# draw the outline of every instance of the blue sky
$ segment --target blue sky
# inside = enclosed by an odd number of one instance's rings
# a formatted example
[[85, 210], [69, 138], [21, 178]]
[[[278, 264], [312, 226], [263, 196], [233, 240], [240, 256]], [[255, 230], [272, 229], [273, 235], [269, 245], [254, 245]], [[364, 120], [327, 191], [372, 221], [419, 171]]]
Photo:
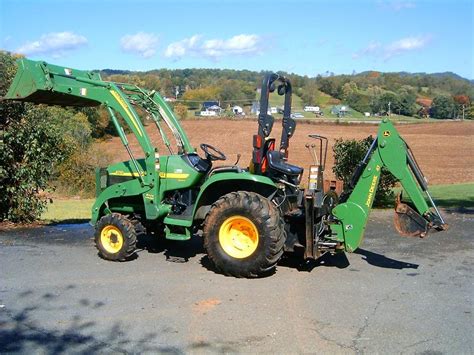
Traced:
[[329, 71], [338, 74], [371, 70], [388, 71], [435, 72], [452, 71], [470, 79], [474, 78], [473, 1], [417, 1], [413, 0], [373, 1], [256, 1], [240, 0], [162, 1], [140, 0], [135, 1], [45, 0], [0, 0], [0, 49], [19, 52], [31, 58], [83, 69], [115, 69], [146, 70], [158, 68], [220, 68], [285, 71], [312, 76]]

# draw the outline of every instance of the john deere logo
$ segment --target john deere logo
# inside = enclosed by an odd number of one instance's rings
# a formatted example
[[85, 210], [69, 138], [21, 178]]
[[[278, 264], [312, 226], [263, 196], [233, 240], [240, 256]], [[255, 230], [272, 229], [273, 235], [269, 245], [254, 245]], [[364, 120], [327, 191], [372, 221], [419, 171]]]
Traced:
[[387, 130], [383, 132], [383, 136], [385, 137], [389, 137], [391, 134], [389, 130]]

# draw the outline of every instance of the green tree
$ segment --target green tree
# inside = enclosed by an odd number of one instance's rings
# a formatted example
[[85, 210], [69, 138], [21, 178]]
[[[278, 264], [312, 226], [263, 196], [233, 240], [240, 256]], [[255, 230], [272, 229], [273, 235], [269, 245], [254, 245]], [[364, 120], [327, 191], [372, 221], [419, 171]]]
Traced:
[[411, 116], [415, 113], [416, 109], [416, 95], [414, 91], [409, 87], [404, 87], [398, 91], [399, 98], [398, 105], [395, 112], [401, 115]]
[[219, 89], [217, 86], [211, 86], [195, 89], [187, 90], [182, 97], [183, 100], [185, 100], [185, 104], [191, 109], [198, 109], [203, 101], [214, 100], [218, 99]]
[[353, 98], [357, 96], [356, 94], [358, 93], [358, 87], [356, 83], [352, 81], [346, 83], [342, 86], [342, 90], [341, 99], [346, 102], [352, 97], [352, 100], [354, 100]]
[[436, 96], [433, 100], [430, 112], [430, 116], [434, 118], [441, 119], [449, 119], [455, 117], [456, 109], [456, 105], [452, 97], [446, 96]]
[[299, 94], [302, 100], [304, 105], [310, 106], [317, 105], [319, 102], [320, 92], [318, 88], [318, 84], [313, 80], [309, 82], [304, 86]]
[[389, 109], [390, 104], [390, 112], [394, 113], [394, 112], [398, 113], [398, 109], [400, 106], [400, 100], [399, 96], [392, 92], [385, 92], [380, 96], [372, 102], [372, 112], [377, 113], [382, 113], [380, 114], [388, 113]]

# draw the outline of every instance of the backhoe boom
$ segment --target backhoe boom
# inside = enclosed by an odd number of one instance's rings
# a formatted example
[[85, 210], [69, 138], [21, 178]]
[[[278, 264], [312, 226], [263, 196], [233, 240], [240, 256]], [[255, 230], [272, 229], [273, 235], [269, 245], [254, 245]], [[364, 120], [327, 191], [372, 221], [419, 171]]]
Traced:
[[[352, 252], [361, 244], [369, 215], [379, 183], [382, 168], [385, 168], [397, 178], [413, 203], [413, 208], [397, 199], [395, 227], [404, 235], [424, 237], [430, 228], [447, 229], [446, 225], [429, 194], [426, 182], [408, 146], [400, 136], [391, 122], [386, 119], [380, 124], [377, 136], [355, 174], [351, 184], [352, 191], [348, 191], [342, 198], [342, 202], [335, 207], [332, 212], [334, 218], [331, 225], [333, 236], [329, 238], [344, 244], [346, 251]], [[425, 197], [429, 199], [432, 209], [427, 203]]]

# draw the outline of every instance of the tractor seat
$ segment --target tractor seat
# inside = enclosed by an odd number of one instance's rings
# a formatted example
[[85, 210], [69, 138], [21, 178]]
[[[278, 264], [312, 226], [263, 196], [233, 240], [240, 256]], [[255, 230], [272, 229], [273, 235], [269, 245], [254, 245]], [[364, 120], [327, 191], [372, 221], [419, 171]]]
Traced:
[[296, 176], [301, 175], [304, 169], [300, 167], [293, 165], [287, 163], [283, 160], [282, 155], [279, 151], [268, 151], [267, 155], [269, 167], [274, 170], [291, 176]]

